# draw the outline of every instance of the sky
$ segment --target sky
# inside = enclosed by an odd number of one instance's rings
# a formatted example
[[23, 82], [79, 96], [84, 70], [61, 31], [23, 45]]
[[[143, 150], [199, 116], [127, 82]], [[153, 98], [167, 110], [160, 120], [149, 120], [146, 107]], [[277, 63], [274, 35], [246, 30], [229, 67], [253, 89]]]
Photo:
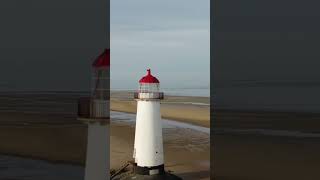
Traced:
[[109, 23], [107, 16], [108, 12], [107, 1], [105, 0], [31, 0], [0, 0], [0, 91], [22, 91], [24, 90], [33, 91], [77, 90], [90, 90], [91, 70], [91, 63], [106, 47], [109, 43], [108, 33]]
[[114, 89], [133, 89], [137, 88], [139, 79], [146, 74], [147, 68], [151, 68], [152, 73], [160, 80], [162, 88], [210, 88], [210, 11], [209, 0], [140, 0], [111, 0], [111, 18], [110, 22], [111, 36], [111, 87]]
[[319, 42], [320, 38], [320, 23], [314, 23], [319, 21], [320, 14], [318, 1], [307, 1], [291, 0], [265, 0], [259, 1], [245, 0], [241, 1], [231, 0], [223, 0], [216, 4], [214, 31], [214, 51], [212, 55], [213, 61], [212, 65], [213, 81], [212, 89], [213, 95], [214, 108], [253, 109], [257, 109], [287, 111], [308, 111], [319, 112], [320, 108], [320, 98], [319, 94], [320, 86], [320, 60]]
[[[28, 1], [22, 0], [2, 0], [0, 6], [0, 90], [90, 90], [91, 73], [90, 64], [104, 49], [109, 43], [108, 30], [109, 26], [107, 1], [103, 0], [32, 0]], [[196, 1], [192, 0], [165, 0], [161, 1], [151, 0], [111, 0], [111, 84], [113, 88], [136, 89], [138, 80], [146, 73], [146, 68], [151, 68], [153, 73], [160, 79], [162, 86], [172, 88], [209, 87], [209, 60], [210, 55], [209, 48], [209, 0]]]
[[319, 60], [320, 52], [318, 48], [320, 36], [319, 34], [320, 24], [315, 22], [319, 20], [320, 12], [317, 8], [317, 1], [310, 1], [306, 2], [285, 0], [279, 1], [275, 0], [265, 1], [233, 1], [226, 0], [219, 3], [216, 7], [219, 11], [214, 12], [217, 17], [215, 23], [215, 51], [212, 55], [214, 59], [212, 72], [214, 77], [213, 81], [216, 83], [232, 81], [293, 82], [320, 82]]

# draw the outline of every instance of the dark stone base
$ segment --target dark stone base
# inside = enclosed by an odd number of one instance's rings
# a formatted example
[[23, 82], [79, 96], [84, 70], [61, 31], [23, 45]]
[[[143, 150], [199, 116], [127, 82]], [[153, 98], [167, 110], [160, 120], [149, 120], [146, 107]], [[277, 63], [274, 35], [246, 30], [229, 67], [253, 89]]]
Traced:
[[165, 174], [159, 175], [144, 175], [132, 174], [128, 174], [128, 175], [121, 178], [118, 180], [182, 180], [182, 178], [180, 178], [172, 174], [166, 173]]
[[165, 174], [164, 164], [163, 166], [163, 164], [158, 166], [150, 167], [141, 167], [136, 165], [138, 164], [134, 164], [133, 166], [133, 170], [134, 174], [145, 175], [152, 175], [161, 174]]
[[[131, 162], [129, 162], [126, 164], [115, 173], [111, 176], [111, 180], [181, 180], [183, 179], [179, 177], [170, 173], [171, 172], [166, 172], [164, 168], [164, 165], [162, 165], [150, 168], [140, 167], [138, 167], [135, 163]], [[158, 174], [154, 174], [154, 171], [151, 175], [150, 173], [150, 169], [151, 171], [158, 170], [159, 173]]]

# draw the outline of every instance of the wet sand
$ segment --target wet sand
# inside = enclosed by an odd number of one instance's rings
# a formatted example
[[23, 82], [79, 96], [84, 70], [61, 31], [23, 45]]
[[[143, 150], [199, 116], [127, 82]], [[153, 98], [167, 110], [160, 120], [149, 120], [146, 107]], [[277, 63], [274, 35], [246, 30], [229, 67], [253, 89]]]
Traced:
[[320, 168], [320, 157], [319, 153], [320, 149], [320, 115], [315, 113], [297, 112], [281, 112], [259, 111], [237, 111], [226, 110], [222, 111], [214, 111], [213, 131], [216, 131], [210, 135], [213, 137], [212, 149], [211, 153], [214, 160], [212, 171], [215, 175], [215, 180], [283, 180], [320, 179], [319, 166]]
[[[320, 179], [320, 174], [318, 168], [320, 165], [320, 138], [297, 138], [242, 135], [221, 135], [213, 134], [213, 142], [214, 146], [212, 149], [214, 161], [212, 168], [217, 180], [283, 180]], [[63, 127], [39, 126], [34, 125], [21, 127], [0, 125], [0, 150], [1, 154], [8, 154], [29, 157], [57, 162], [63, 162], [79, 164], [83, 165], [85, 156], [86, 136], [86, 127], [73, 125]], [[209, 172], [207, 168], [209, 165], [205, 160], [209, 158], [209, 151], [208, 147], [203, 145], [206, 141], [202, 140], [195, 144], [200, 139], [199, 135], [191, 135], [187, 131], [171, 130], [177, 135], [165, 140], [165, 153], [167, 169], [172, 170], [181, 176], [196, 179], [200, 178], [207, 179]], [[111, 164], [113, 168], [119, 167], [124, 162], [128, 159], [132, 158], [133, 136], [134, 129], [128, 125], [111, 123], [111, 146], [113, 147], [111, 153]]]
[[[163, 118], [170, 119], [183, 122], [191, 123], [197, 125], [206, 127], [210, 127], [210, 98], [206, 97], [198, 97], [176, 96], [165, 96], [165, 99], [161, 103], [161, 113]], [[116, 111], [132, 113], [136, 113], [136, 109], [137, 109], [135, 100], [133, 98], [133, 93], [125, 91], [112, 91], [111, 94], [111, 110]]]
[[214, 164], [212, 170], [215, 175], [215, 180], [303, 180], [320, 179], [319, 167], [320, 167], [320, 138], [295, 138], [281, 137], [263, 136], [241, 135], [213, 135], [214, 146], [214, 150], [212, 154], [214, 158]]
[[84, 168], [83, 166], [64, 164], [59, 163], [59, 164], [47, 162], [48, 161], [36, 160], [23, 157], [10, 156], [0, 155], [0, 164], [1, 168], [0, 173], [0, 179], [5, 180], [63, 180], [83, 180], [84, 174]]
[[[12, 155], [47, 160], [59, 163], [68, 163], [82, 165], [84, 164], [85, 158], [87, 135], [87, 127], [81, 123], [77, 124], [71, 123], [73, 124], [56, 124], [51, 122], [50, 117], [40, 119], [37, 115], [17, 114], [12, 115], [8, 114], [4, 115], [2, 112], [1, 119], [5, 116], [7, 121], [13, 120], [11, 121], [15, 123], [4, 122], [0, 122], [0, 154]], [[9, 118], [10, 116], [15, 118], [13, 119]]]
[[[17, 156], [33, 157], [35, 159], [42, 159], [57, 162], [63, 162], [83, 165], [85, 159], [87, 127], [76, 120], [75, 115], [76, 100], [79, 96], [63, 96], [33, 95], [29, 98], [12, 95], [9, 100], [8, 96], [0, 97], [0, 154], [9, 154]], [[320, 174], [318, 170], [320, 166], [320, 138], [305, 138], [270, 136], [218, 134], [212, 134], [213, 140], [211, 150], [214, 160], [212, 171], [216, 176], [215, 180], [283, 180], [320, 179]], [[208, 179], [208, 165], [207, 160], [210, 156], [207, 138], [203, 138], [204, 134], [200, 133], [195, 134], [188, 130], [175, 129], [164, 130], [165, 153], [167, 169], [172, 170], [181, 176], [191, 179]], [[213, 127], [218, 128], [249, 129], [257, 128], [275, 130], [298, 130], [304, 132], [319, 132], [319, 116], [314, 114], [280, 112], [260, 112], [218, 111], [215, 115]], [[117, 168], [125, 161], [132, 158], [133, 136], [134, 130], [131, 125], [120, 123], [111, 123], [112, 168]]]
[[[74, 164], [83, 166], [85, 162], [86, 145], [87, 137], [87, 127], [83, 124], [70, 116], [62, 116], [58, 114], [35, 113], [29, 112], [22, 113], [10, 112], [1, 112], [0, 119], [0, 154], [18, 156], [36, 159], [41, 159], [56, 163], [61, 163]], [[166, 163], [166, 168], [173, 171], [177, 174], [186, 179], [195, 179], [195, 177], [202, 179], [209, 179], [210, 165], [209, 134], [184, 128], [172, 128], [170, 129], [164, 129], [164, 139]], [[121, 122], [113, 122], [111, 125], [110, 139], [111, 137], [111, 168], [117, 169], [127, 161], [132, 159], [132, 153], [134, 133], [134, 124], [130, 124]]]
[[[196, 132], [194, 130], [186, 129], [179, 129], [174, 128], [170, 129], [163, 129], [164, 139], [165, 169], [173, 171], [177, 175], [187, 180], [192, 180], [196, 179], [209, 180], [210, 178], [210, 145], [209, 134], [206, 133]], [[124, 123], [116, 123], [112, 122], [111, 125], [111, 134], [110, 138], [111, 142], [111, 168], [116, 169], [123, 165], [127, 160], [133, 160], [132, 155], [133, 151], [134, 133], [134, 127]]]
[[212, 124], [214, 128], [221, 128], [244, 129], [255, 129], [276, 130], [299, 131], [303, 132], [316, 133], [320, 133], [320, 113], [296, 112], [283, 112], [263, 111], [259, 111], [221, 110], [216, 110], [213, 114], [214, 120]]

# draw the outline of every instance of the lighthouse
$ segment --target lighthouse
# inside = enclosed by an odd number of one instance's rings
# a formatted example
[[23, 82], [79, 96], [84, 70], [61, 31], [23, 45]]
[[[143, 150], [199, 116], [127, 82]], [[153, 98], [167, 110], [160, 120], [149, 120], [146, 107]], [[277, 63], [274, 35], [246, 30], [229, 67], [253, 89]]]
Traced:
[[135, 133], [133, 156], [134, 160], [133, 167], [129, 173], [121, 173], [121, 170], [117, 171], [120, 172], [111, 177], [112, 180], [182, 180], [178, 177], [165, 171], [164, 160], [163, 142], [162, 133], [162, 123], [160, 109], [160, 102], [164, 97], [164, 93], [160, 91], [160, 83], [158, 79], [151, 74], [151, 70], [149, 68], [147, 71], [147, 75], [141, 78], [139, 82], [139, 90], [134, 93], [134, 98], [137, 102], [137, 109]]
[[92, 65], [92, 83], [91, 96], [86, 98], [80, 98], [78, 105], [78, 119], [88, 125], [87, 148], [86, 154], [85, 171], [85, 180], [106, 180], [110, 178], [109, 171], [109, 131], [110, 113], [109, 109], [110, 89], [110, 50], [106, 49], [103, 53], [96, 58]]
[[[162, 123], [160, 109], [160, 102], [164, 97], [164, 93], [160, 91], [160, 81], [151, 74], [151, 70], [147, 69], [147, 75], [141, 78], [139, 82], [139, 87], [138, 91], [134, 93], [134, 98], [137, 102], [137, 109], [135, 133], [133, 156], [134, 162], [130, 162], [124, 166], [111, 176], [111, 180], [181, 180], [181, 178], [165, 171], [162, 131]], [[129, 171], [125, 171], [130, 164], [132, 167]]]
[[159, 80], [151, 74], [151, 70], [149, 68], [147, 71], [147, 75], [140, 79], [139, 84], [140, 84], [138, 92], [136, 92], [134, 97], [137, 102], [137, 110], [136, 123], [135, 136], [133, 157], [135, 161], [136, 165], [136, 172], [149, 175], [160, 174], [164, 174], [164, 158], [163, 149], [162, 128], [162, 124], [160, 110], [160, 101], [164, 96], [163, 92], [160, 92], [159, 84]]

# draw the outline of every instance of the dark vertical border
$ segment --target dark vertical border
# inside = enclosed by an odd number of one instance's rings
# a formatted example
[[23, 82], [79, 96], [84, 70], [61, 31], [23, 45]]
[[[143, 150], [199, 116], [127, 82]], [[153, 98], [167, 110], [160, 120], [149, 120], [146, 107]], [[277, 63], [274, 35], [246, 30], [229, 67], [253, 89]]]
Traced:
[[[110, 5], [110, 0], [106, 0], [106, 26], [106, 44], [107, 42], [106, 47], [108, 49], [110, 49]], [[110, 159], [111, 161], [110, 154], [110, 148], [111, 150], [110, 141], [110, 126], [109, 124], [109, 129], [108, 140], [109, 148], [108, 157], [109, 161], [108, 168], [109, 178], [110, 176]], [[111, 58], [110, 59], [110, 65], [108, 73], [109, 79], [109, 86], [108, 84], [109, 90], [109, 116], [110, 114], [110, 92], [111, 86], [110, 81], [111, 77], [110, 76], [110, 72], [112, 67], [111, 66]], [[110, 50], [110, 57], [111, 57], [111, 53], [112, 51]]]
[[214, 101], [213, 103], [214, 91], [213, 87], [214, 85], [213, 78], [213, 74], [214, 58], [213, 59], [214, 51], [214, 19], [215, 21], [214, 14], [215, 0], [211, 0], [213, 1], [210, 1], [210, 175], [211, 179], [215, 179], [214, 174], [214, 150], [213, 146], [214, 144], [213, 137], [214, 117]]

